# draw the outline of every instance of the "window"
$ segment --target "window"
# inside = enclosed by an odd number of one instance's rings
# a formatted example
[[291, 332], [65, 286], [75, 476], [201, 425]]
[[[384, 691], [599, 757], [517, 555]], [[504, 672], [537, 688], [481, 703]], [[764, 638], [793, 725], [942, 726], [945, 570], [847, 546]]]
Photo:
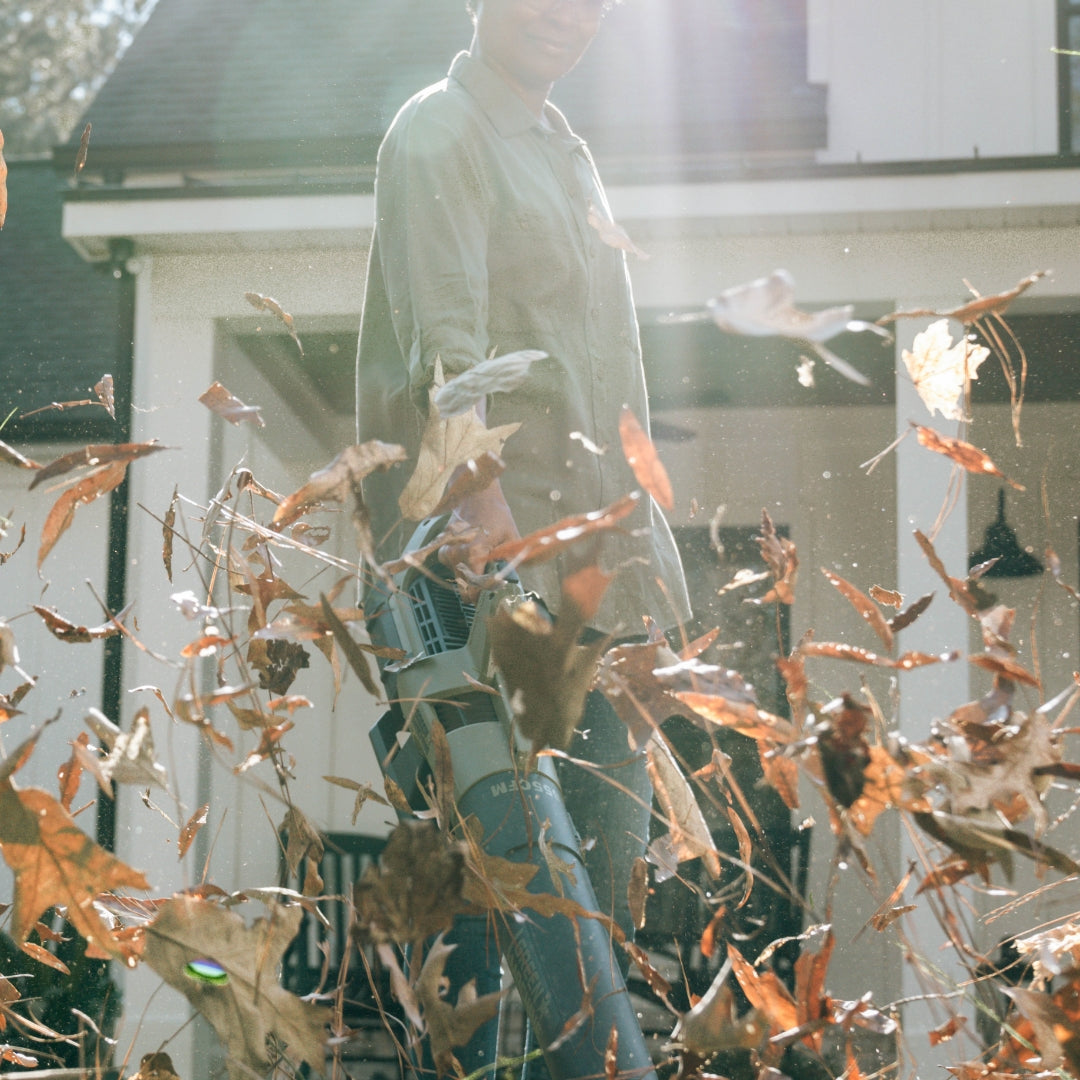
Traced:
[[1080, 53], [1080, 2], [1076, 0], [1059, 0], [1058, 11], [1058, 37], [1059, 47], [1062, 51], [1058, 58], [1059, 104], [1059, 149], [1062, 154], [1080, 153], [1080, 55], [1074, 55]]

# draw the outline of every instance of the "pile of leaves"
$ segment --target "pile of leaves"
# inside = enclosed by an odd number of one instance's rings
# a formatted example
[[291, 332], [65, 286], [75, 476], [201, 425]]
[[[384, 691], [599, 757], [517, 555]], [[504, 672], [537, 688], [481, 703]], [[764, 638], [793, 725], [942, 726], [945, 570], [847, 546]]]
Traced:
[[[190, 586], [169, 597], [192, 631], [177, 655], [157, 657], [176, 690], [153, 688], [128, 724], [89, 708], [52, 793], [17, 782], [44, 728], [11, 743], [0, 769], [0, 853], [16, 877], [6, 930], [26, 959], [70, 978], [70, 967], [44, 927], [46, 913], [61, 909], [89, 958], [147, 965], [206, 1018], [218, 1035], [234, 1077], [337, 1067], [349, 1039], [344, 998], [355, 963], [381, 965], [408, 1033], [386, 1018], [403, 1055], [424, 1037], [440, 1074], [461, 1073], [455, 1052], [499, 1009], [500, 995], [445, 995], [446, 932], [456, 915], [598, 917], [560, 894], [530, 891], [534, 867], [492, 858], [456, 810], [446, 739], [436, 730], [427, 806], [417, 810], [389, 780], [382, 792], [344, 776], [323, 779], [355, 792], [354, 820], [369, 799], [399, 815], [380, 865], [369, 868], [349, 896], [327, 895], [320, 872], [324, 840], [299, 803], [312, 792], [288, 751], [297, 710], [332, 708], [347, 673], [382, 701], [376, 663], [408, 663], [409, 655], [369, 642], [357, 582], [391, 583], [398, 571], [437, 556], [445, 535], [408, 559], [377, 560], [362, 483], [376, 470], [411, 468], [400, 511], [411, 520], [448, 512], [503, 471], [500, 450], [517, 428], [486, 430], [472, 406], [519, 384], [539, 354], [518, 353], [435, 385], [419, 460], [407, 463], [401, 447], [375, 442], [348, 447], [295, 491], [281, 495], [238, 466], [205, 505], [175, 494], [160, 511], [163, 577], [172, 589], [180, 548]], [[663, 882], [683, 882], [702, 918], [688, 947], [712, 978], [705, 993], [679, 995], [648, 953], [611, 932], [671, 1018], [664, 1068], [682, 1078], [706, 1077], [714, 1059], [762, 1080], [792, 1075], [867, 1077], [860, 1050], [867, 1039], [903, 1040], [896, 1006], [831, 996], [829, 964], [837, 938], [860, 929], [831, 925], [832, 891], [814, 911], [776, 855], [727, 747], [736, 739], [792, 816], [811, 798], [825, 804], [837, 871], [848, 866], [881, 902], [865, 932], [895, 935], [915, 957], [906, 927], [919, 905], [930, 904], [974, 986], [999, 975], [963, 932], [961, 886], [1010, 877], [1019, 858], [1057, 876], [1080, 873], [1071, 853], [1054, 844], [1045, 798], [1052, 784], [1076, 785], [1080, 767], [1069, 759], [1067, 719], [1080, 694], [1080, 684], [1046, 689], [1011, 642], [1014, 612], [983, 589], [984, 566], [954, 577], [921, 531], [916, 538], [941, 581], [940, 595], [906, 600], [887, 582], [855, 583], [823, 569], [838, 601], [856, 611], [864, 631], [860, 640], [819, 641], [808, 628], [792, 647], [776, 641], [784, 707], [765, 710], [747, 680], [722, 664], [720, 629], [688, 642], [647, 623], [644, 641], [616, 646], [582, 637], [616, 568], [594, 561], [606, 534], [629, 527], [643, 499], [673, 507], [672, 486], [647, 432], [626, 412], [621, 447], [641, 490], [498, 549], [502, 573], [571, 552], [582, 567], [565, 579], [557, 619], [531, 601], [500, 609], [490, 621], [494, 693], [502, 693], [527, 746], [519, 766], [532, 770], [540, 754], [564, 757], [590, 689], [602, 689], [627, 727], [627, 750], [644, 753], [656, 795], [653, 838], [630, 883], [630, 906], [640, 927], [652, 892]], [[175, 801], [177, 850], [184, 859], [202, 828], [223, 818], [226, 805], [184, 806], [154, 743], [168, 725], [193, 725], [219, 765], [278, 807], [273, 821], [295, 889], [259, 882], [229, 895], [207, 879], [181, 895], [155, 896], [153, 880], [98, 846], [72, 809], [85, 776], [110, 800], [122, 784]], [[961, 1078], [1080, 1074], [1080, 928], [1065, 921], [1015, 944], [1030, 961], [1028, 984], [1010, 987], [994, 1044], [952, 1070]], [[43, 465], [0, 442], [0, 464], [33, 474], [29, 486], [58, 485], [36, 550], [39, 569], [62, 548], [80, 507], [117, 489], [128, 469], [167, 448], [149, 442], [86, 446]], [[964, 422], [971, 381], [988, 348], [1003, 356], [1002, 316], [1009, 301], [1037, 280], [1036, 274], [1012, 291], [939, 314], [989, 334], [986, 348], [932, 325], [905, 360], [927, 407]], [[988, 690], [976, 701], [950, 703], [918, 742], [902, 738], [863, 675], [966, 662], [985, 674]], [[813, 319], [792, 307], [790, 278], [782, 274], [723, 293], [707, 310], [722, 330], [791, 335], [816, 345], [853, 325], [847, 308]], [[30, 1066], [74, 1030], [32, 1008], [24, 985], [0, 971], [0, 1059]], [[759, 564], [738, 568], [727, 591], [763, 583], [750, 604], [791, 609], [799, 590], [800, 550], [763, 511], [757, 537]], [[280, 985], [280, 963], [306, 916], [326, 931], [343, 918], [359, 951], [324, 969], [321, 990], [303, 1000]], [[971, 656], [902, 650], [897, 636], [939, 603], [957, 604], [979, 628], [984, 648]], [[149, 652], [131, 612], [104, 610], [99, 626], [81, 626], [50, 606], [36, 605], [27, 615], [41, 620], [62, 648], [114, 638]], [[899, 815], [919, 839], [925, 865], [895, 881], [881, 880], [867, 849], [884, 815]], [[0, 696], [0, 723], [33, 726], [35, 679], [19, 667], [15, 630], [0, 620], [0, 671], [19, 680]], [[786, 938], [749, 943], [742, 918], [772, 897], [805, 907], [804, 929]], [[916, 424], [919, 444], [976, 477], [1002, 475], [977, 446]], [[224, 422], [262, 427], [261, 413], [216, 382], [199, 400]], [[668, 734], [674, 716], [697, 732], [708, 753], [691, 767]], [[961, 1030], [962, 997], [941, 986], [950, 1018], [931, 1038], [942, 1043]], [[298, 673], [313, 667], [327, 678], [320, 702], [291, 692]], [[1026, 364], [1014, 355], [1001, 359], [1012, 380], [1017, 437]], [[251, 292], [248, 300], [279, 318], [300, 348], [294, 321], [276, 300]], [[333, 530], [346, 530], [356, 550], [352, 559], [331, 553]], [[113, 384], [104, 378], [82, 407], [110, 407]], [[469, 591], [497, 586], [497, 576], [461, 582]], [[798, 954], [787, 982], [774, 961]], [[405, 948], [424, 950], [422, 963], [404, 964]]]

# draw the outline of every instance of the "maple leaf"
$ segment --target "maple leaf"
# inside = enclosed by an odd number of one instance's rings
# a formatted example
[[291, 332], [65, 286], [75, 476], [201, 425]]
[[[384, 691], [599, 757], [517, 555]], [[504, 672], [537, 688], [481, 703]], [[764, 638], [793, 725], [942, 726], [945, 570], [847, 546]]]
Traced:
[[459, 1074], [461, 1067], [451, 1048], [466, 1045], [478, 1028], [496, 1015], [503, 995], [497, 991], [477, 998], [474, 979], [459, 990], [457, 1003], [449, 1003], [442, 994], [445, 962], [457, 945], [446, 945], [441, 934], [430, 946], [415, 987], [416, 996], [421, 1008], [437, 1075]]
[[235, 425], [249, 423], [258, 428], [266, 427], [261, 414], [260, 406], [247, 406], [237, 398], [220, 382], [216, 381], [197, 399], [216, 415]]
[[963, 420], [962, 400], [969, 380], [976, 379], [978, 368], [989, 354], [989, 349], [972, 343], [963, 335], [954, 345], [946, 319], [939, 319], [915, 337], [912, 350], [903, 350], [902, 358], [915, 389], [932, 416], [937, 410], [944, 418], [959, 421]]
[[607, 644], [604, 638], [582, 646], [577, 640], [589, 617], [593, 614], [610, 579], [594, 567], [587, 567], [563, 580], [560, 614], [554, 620], [535, 601], [501, 605], [489, 622], [489, 637], [493, 659], [502, 674], [515, 706], [515, 720], [523, 736], [531, 741], [533, 756], [546, 746], [565, 749], [583, 712], [587, 695], [595, 675], [597, 663]]
[[548, 353], [537, 350], [522, 350], [481, 361], [443, 384], [436, 391], [432, 400], [442, 418], [447, 420], [462, 415], [494, 393], [511, 391], [520, 385], [527, 376], [532, 363], [547, 358]]
[[86, 836], [59, 802], [39, 788], [19, 789], [9, 777], [28, 758], [32, 744], [23, 743], [0, 769], [0, 852], [15, 876], [10, 932], [16, 942], [25, 942], [42, 914], [52, 906], [66, 907], [68, 921], [93, 947], [98, 955], [130, 959], [133, 949], [117, 938], [96, 912], [93, 901], [98, 894], [123, 887], [147, 890], [151, 887], [143, 874], [125, 865]]
[[399, 509], [406, 519], [418, 521], [430, 515], [441, 500], [445, 489], [458, 468], [489, 453], [499, 456], [506, 440], [520, 428], [520, 422], [489, 429], [473, 410], [446, 419], [440, 413], [435, 399], [444, 382], [441, 364], [437, 359], [433, 383], [429, 390], [429, 410], [414, 471], [399, 498]]
[[[250, 1080], [252, 1070], [262, 1076], [272, 1063], [267, 1040], [272, 1037], [294, 1063], [305, 1061], [317, 1071], [323, 1072], [325, 1030], [330, 1011], [303, 1001], [278, 985], [276, 974], [286, 949], [296, 935], [304, 913], [300, 906], [274, 906], [268, 918], [258, 918], [250, 928], [237, 913], [203, 899], [183, 897], [165, 902], [145, 930], [144, 960], [163, 980], [186, 997], [192, 1006], [210, 1022], [227, 1052], [230, 1076], [237, 1080]], [[200, 964], [209, 962], [220, 975], [211, 981], [199, 977]]]

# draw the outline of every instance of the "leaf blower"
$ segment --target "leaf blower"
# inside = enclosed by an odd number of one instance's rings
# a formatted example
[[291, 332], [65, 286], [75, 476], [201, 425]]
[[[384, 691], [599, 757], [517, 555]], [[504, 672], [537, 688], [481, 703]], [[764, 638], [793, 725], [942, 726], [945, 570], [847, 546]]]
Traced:
[[[456, 805], [463, 821], [471, 816], [480, 824], [483, 848], [488, 854], [538, 867], [527, 888], [534, 894], [561, 894], [591, 913], [599, 910], [551, 758], [545, 757], [526, 775], [527, 748], [515, 733], [513, 711], [489, 653], [488, 620], [502, 604], [520, 604], [527, 597], [515, 575], [480, 595], [475, 605], [463, 602], [449, 570], [432, 557], [422, 566], [412, 566], [369, 592], [365, 605], [372, 642], [405, 651], [405, 660], [380, 662], [381, 676], [391, 708], [372, 728], [370, 738], [383, 770], [401, 789], [414, 809], [424, 808], [423, 786], [436, 764], [430, 737], [436, 719], [445, 730], [452, 764]], [[605, 923], [598, 919], [539, 914], [527, 908], [520, 913], [496, 913], [493, 921], [500, 953], [511, 972], [552, 1080], [605, 1076], [605, 1052], [616, 1031], [618, 1074], [657, 1080]], [[446, 526], [446, 516], [424, 520], [414, 532], [405, 552], [424, 550]], [[542, 834], [560, 879], [556, 884], [539, 842]], [[591, 1006], [583, 1010], [583, 976], [591, 991]], [[468, 1047], [457, 1055], [468, 1074], [471, 1064]]]

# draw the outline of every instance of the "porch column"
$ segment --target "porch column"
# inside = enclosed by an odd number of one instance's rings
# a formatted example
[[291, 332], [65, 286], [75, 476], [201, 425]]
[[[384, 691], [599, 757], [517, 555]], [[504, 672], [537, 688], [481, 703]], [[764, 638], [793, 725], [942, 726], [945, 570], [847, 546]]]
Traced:
[[[948, 598], [947, 591], [914, 538], [916, 528], [931, 539], [950, 576], [965, 577], [969, 549], [966, 478], [961, 475], [955, 500], [937, 535], [931, 535], [947, 493], [953, 466], [949, 460], [924, 448], [910, 435], [897, 449], [897, 580], [907, 604], [932, 591], [936, 598], [927, 613], [900, 635], [900, 651], [916, 650], [934, 654], [958, 649], [966, 658], [971, 618]], [[918, 1063], [919, 1075], [934, 1076], [942, 1065], [959, 1060], [972, 1049], [962, 1034], [952, 1041], [931, 1049], [928, 1035], [957, 1008], [958, 999], [938, 1000], [937, 993], [954, 989], [964, 974], [951, 949], [942, 947], [946, 940], [931, 910], [932, 892], [918, 898], [919, 907], [905, 922], [914, 954], [903, 959], [902, 998], [929, 996], [904, 1006], [902, 1019], [906, 1048]], [[900, 731], [912, 742], [926, 739], [932, 720], [946, 716], [970, 697], [968, 664], [963, 658], [953, 663], [941, 664], [900, 674]], [[896, 414], [898, 434], [907, 429], [912, 421], [956, 437], [956, 422], [929, 415], [908, 374], [901, 355], [932, 319], [911, 319], [896, 323]], [[913, 859], [917, 866], [907, 893], [907, 903], [927, 870], [910, 835], [901, 833], [901, 875]], [[898, 300], [897, 309], [950, 307], [953, 300], [919, 298]], [[961, 328], [950, 323], [954, 338]]]

